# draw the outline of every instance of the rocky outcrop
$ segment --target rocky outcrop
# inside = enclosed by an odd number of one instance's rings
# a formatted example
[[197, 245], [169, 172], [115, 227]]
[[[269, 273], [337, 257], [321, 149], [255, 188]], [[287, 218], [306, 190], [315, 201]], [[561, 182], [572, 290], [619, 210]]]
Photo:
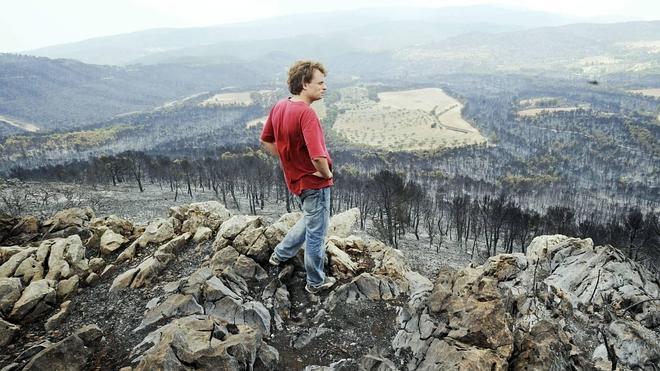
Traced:
[[188, 369], [188, 365], [195, 365], [196, 370], [245, 370], [257, 368], [271, 370], [277, 368], [278, 354], [275, 349], [263, 343], [260, 336], [252, 327], [244, 325], [234, 325], [214, 319], [209, 316], [187, 316], [173, 321], [148, 335], [137, 347], [133, 355], [135, 361], [140, 361], [134, 370], [175, 369]]
[[[39, 369], [48, 368], [87, 369], [118, 352], [124, 356], [113, 360], [112, 367], [128, 366], [130, 370], [165, 369], [453, 370], [594, 369], [653, 369], [659, 362], [658, 278], [610, 246], [593, 246], [591, 240], [546, 235], [533, 240], [525, 254], [506, 254], [490, 257], [484, 265], [442, 270], [431, 280], [409, 268], [402, 252], [378, 241], [351, 236], [352, 226], [360, 217], [356, 210], [334, 216], [326, 243], [327, 273], [339, 280], [331, 290], [312, 295], [305, 291], [304, 253], [276, 268], [266, 263], [273, 249], [302, 215], [298, 213], [287, 214], [271, 225], [256, 216], [232, 216], [218, 203], [200, 203], [171, 208], [169, 218], [156, 220], [144, 228], [115, 217], [92, 219], [93, 214], [79, 209], [51, 218], [48, 229], [78, 233], [0, 249], [0, 344], [14, 350], [8, 369]], [[102, 297], [98, 326], [71, 326], [71, 321], [87, 309], [75, 300], [89, 292], [87, 301]], [[32, 321], [47, 329], [51, 342], [23, 340], [24, 330]], [[105, 336], [136, 338], [132, 344], [114, 349]], [[20, 230], [27, 237], [34, 229], [35, 223], [26, 219]], [[132, 312], [117, 320], [126, 305]], [[20, 337], [25, 349], [13, 349]], [[110, 266], [105, 261], [119, 255]]]

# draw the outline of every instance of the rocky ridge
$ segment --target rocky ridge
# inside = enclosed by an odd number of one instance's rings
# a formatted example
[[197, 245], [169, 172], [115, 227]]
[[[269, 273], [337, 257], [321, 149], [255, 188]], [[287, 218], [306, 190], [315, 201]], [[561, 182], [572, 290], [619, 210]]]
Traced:
[[91, 209], [65, 209], [43, 222], [34, 217], [0, 217], [0, 345], [5, 349], [0, 356], [2, 370], [40, 370], [46, 367], [71, 370], [112, 369], [227, 370], [432, 370], [579, 369], [610, 370], [657, 369], [660, 359], [659, 278], [609, 246], [593, 246], [591, 240], [556, 235], [535, 237], [525, 254], [504, 254], [491, 257], [484, 265], [442, 270], [432, 281], [407, 266], [402, 252], [375, 240], [366, 240], [349, 234], [360, 213], [356, 209], [334, 216], [327, 237], [328, 273], [338, 278], [338, 285], [320, 295], [306, 294], [302, 253], [279, 268], [267, 264], [270, 252], [302, 214], [291, 212], [268, 226], [260, 216], [232, 215], [219, 203], [212, 201], [171, 207], [168, 217], [140, 226], [114, 216], [97, 218]]

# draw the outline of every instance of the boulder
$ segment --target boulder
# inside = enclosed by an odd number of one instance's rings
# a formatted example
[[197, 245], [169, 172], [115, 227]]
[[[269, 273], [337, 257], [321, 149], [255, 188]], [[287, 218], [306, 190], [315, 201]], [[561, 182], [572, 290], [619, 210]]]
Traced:
[[357, 208], [353, 208], [333, 216], [330, 221], [327, 233], [327, 236], [348, 237], [351, 233], [356, 224], [359, 220], [360, 216], [360, 210]]
[[75, 293], [79, 286], [80, 280], [78, 275], [75, 275], [67, 279], [62, 280], [57, 283], [57, 298], [59, 302], [65, 300], [71, 296], [71, 294]]
[[13, 247], [12, 248], [8, 248], [4, 251], [5, 257], [7, 257], [6, 261], [0, 266], [0, 278], [6, 278], [13, 277], [16, 270], [23, 261], [29, 257], [39, 249], [34, 247], [26, 248], [21, 248], [17, 249]]
[[20, 329], [20, 326], [12, 324], [0, 318], [0, 347], [4, 347], [9, 344], [11, 344], [13, 340], [17, 334]]
[[165, 219], [160, 218], [156, 219], [149, 224], [142, 235], [137, 239], [137, 246], [144, 247], [151, 243], [160, 243], [172, 239], [175, 235], [174, 226], [174, 222], [173, 218]]
[[109, 290], [110, 292], [114, 292], [118, 291], [123, 288], [129, 287], [130, 286], [139, 270], [137, 267], [128, 270], [117, 276], [113, 281]]
[[184, 205], [170, 208], [170, 217], [173, 217], [182, 222], [181, 232], [188, 232], [194, 235], [199, 227], [206, 227], [216, 231], [221, 224], [230, 218], [230, 213], [219, 201], [208, 201], [207, 202], [193, 203], [189, 205]]
[[56, 281], [45, 279], [31, 282], [22, 293], [20, 298], [15, 304], [9, 316], [10, 320], [22, 321], [27, 321], [35, 319], [54, 308], [56, 301]]
[[91, 352], [85, 345], [83, 341], [76, 335], [70, 335], [61, 341], [50, 346], [35, 355], [27, 364], [23, 370], [28, 371], [55, 370], [68, 370], [75, 371], [84, 369]]
[[107, 229], [101, 236], [100, 243], [99, 247], [102, 254], [109, 254], [115, 251], [121, 247], [125, 243], [129, 240], [120, 234], [115, 232], [111, 229]]
[[18, 246], [0, 246], [0, 266], [4, 264], [6, 262], [14, 255], [20, 252], [24, 251], [25, 248]]
[[93, 272], [98, 274], [102, 272], [102, 271], [106, 265], [105, 259], [98, 257], [97, 258], [93, 258], [89, 260], [89, 269]]
[[57, 280], [70, 277], [76, 274], [85, 274], [89, 268], [88, 261], [85, 256], [85, 249], [79, 236], [73, 235], [66, 238], [58, 238], [49, 240], [42, 242], [40, 249], [49, 246], [50, 250], [50, 254], [48, 257], [48, 271], [46, 275], [46, 279]]
[[202, 226], [198, 228], [193, 237], [193, 241], [197, 243], [200, 243], [208, 240], [212, 237], [213, 233], [213, 230], [207, 227]]
[[132, 235], [134, 230], [134, 225], [129, 221], [125, 219], [119, 217], [115, 215], [111, 215], [106, 217], [100, 218], [96, 218], [91, 221], [90, 228], [101, 232], [105, 232], [106, 230], [110, 230], [125, 237], [128, 237]]
[[147, 310], [139, 326], [133, 331], [138, 331], [165, 318], [188, 316], [194, 314], [204, 314], [204, 308], [198, 304], [194, 297], [190, 295], [174, 294], [167, 298], [164, 302], [157, 305], [154, 308]]
[[72, 208], [60, 211], [44, 222], [43, 226], [47, 228], [49, 233], [61, 230], [70, 227], [86, 227], [94, 217], [94, 213], [91, 208]]
[[23, 286], [19, 278], [0, 278], [0, 313], [8, 314], [20, 297], [23, 289]]
[[60, 306], [60, 310], [54, 315], [47, 319], [44, 326], [47, 331], [51, 331], [57, 329], [69, 314], [70, 310], [71, 301], [64, 301]]
[[[173, 369], [187, 369], [189, 364], [194, 364], [196, 370], [235, 370], [254, 369], [257, 359], [262, 361], [270, 359], [271, 364], [268, 368], [273, 367], [272, 363], [274, 349], [265, 345], [255, 330], [248, 326], [242, 325], [232, 325], [222, 321], [215, 320], [208, 316], [189, 316], [174, 321], [149, 334], [134, 350], [133, 355], [139, 363], [134, 370]], [[263, 347], [268, 354], [260, 356]]]
[[93, 346], [94, 342], [102, 338], [103, 334], [102, 330], [95, 324], [89, 324], [84, 326], [77, 330], [76, 329], [75, 335], [79, 337], [83, 342], [87, 346]]

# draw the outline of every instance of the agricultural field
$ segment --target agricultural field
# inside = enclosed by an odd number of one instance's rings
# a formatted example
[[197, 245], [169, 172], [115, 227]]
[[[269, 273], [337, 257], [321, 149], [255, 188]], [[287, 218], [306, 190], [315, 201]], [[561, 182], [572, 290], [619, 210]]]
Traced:
[[533, 108], [529, 109], [521, 110], [517, 112], [518, 115], [524, 117], [530, 117], [539, 115], [545, 113], [562, 112], [575, 111], [581, 107], [573, 106], [571, 107], [555, 107]]
[[369, 99], [368, 89], [361, 87], [352, 87], [340, 89], [341, 100], [334, 105], [340, 112], [332, 129], [353, 144], [392, 151], [420, 151], [479, 144], [486, 141], [477, 130], [462, 118], [461, 113], [463, 106], [459, 101], [447, 95], [441, 89], [433, 88], [378, 93], [378, 102]]
[[657, 98], [660, 98], [660, 88], [655, 88], [653, 89], [646, 89], [628, 90], [628, 92], [635, 94], [640, 94]]
[[251, 92], [237, 92], [233, 93], [225, 93], [217, 94], [198, 104], [202, 107], [222, 106], [231, 105], [249, 105], [253, 103]]

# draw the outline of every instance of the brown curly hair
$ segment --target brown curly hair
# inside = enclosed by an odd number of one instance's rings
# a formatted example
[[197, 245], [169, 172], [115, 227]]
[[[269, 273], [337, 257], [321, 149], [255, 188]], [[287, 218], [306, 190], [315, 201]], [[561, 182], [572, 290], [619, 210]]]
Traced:
[[326, 76], [326, 71], [323, 65], [319, 62], [308, 60], [301, 60], [294, 63], [290, 68], [288, 74], [288, 82], [289, 90], [292, 94], [297, 95], [303, 90], [303, 84], [311, 82], [313, 76], [314, 70], [318, 70]]

